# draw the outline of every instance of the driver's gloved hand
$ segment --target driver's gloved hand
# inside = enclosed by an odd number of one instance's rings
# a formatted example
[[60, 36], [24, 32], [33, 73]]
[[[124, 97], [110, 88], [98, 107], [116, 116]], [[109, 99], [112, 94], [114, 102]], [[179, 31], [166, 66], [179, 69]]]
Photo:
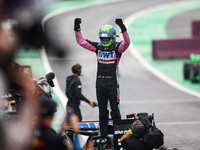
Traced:
[[81, 22], [81, 18], [75, 18], [74, 23], [74, 31], [80, 31], [81, 30], [80, 26]]
[[123, 32], [127, 31], [127, 30], [124, 24], [123, 23], [122, 19], [121, 18], [117, 18], [115, 21], [115, 22], [121, 29], [122, 34]]
[[122, 26], [123, 22], [121, 18], [117, 18], [115, 21], [116, 24], [120, 26], [121, 24]]

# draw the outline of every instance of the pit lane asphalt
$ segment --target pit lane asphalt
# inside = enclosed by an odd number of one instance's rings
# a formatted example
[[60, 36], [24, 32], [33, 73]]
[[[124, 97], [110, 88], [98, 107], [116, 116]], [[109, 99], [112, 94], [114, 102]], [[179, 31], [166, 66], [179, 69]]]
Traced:
[[[126, 114], [136, 112], [147, 112], [149, 113], [154, 112], [156, 121], [158, 126], [165, 134], [165, 145], [172, 147], [176, 147], [182, 150], [192, 149], [199, 150], [200, 134], [196, 131], [200, 131], [199, 123], [200, 125], [199, 110], [200, 102], [198, 97], [192, 96], [170, 86], [158, 78], [141, 65], [136, 58], [133, 57], [128, 50], [122, 56], [120, 67], [120, 71], [121, 107], [122, 116], [124, 119]], [[141, 1], [122, 1], [110, 4], [96, 6], [73, 11], [54, 17], [47, 21], [45, 28], [48, 33], [54, 35], [55, 42], [60, 42], [67, 51], [67, 55], [63, 58], [55, 58], [52, 54], [48, 54], [49, 61], [53, 70], [56, 74], [62, 89], [65, 90], [65, 77], [71, 74], [70, 68], [73, 64], [78, 63], [82, 64], [83, 68], [83, 77], [81, 77], [84, 95], [91, 100], [96, 100], [95, 91], [96, 61], [95, 54], [83, 49], [77, 44], [74, 36], [73, 25], [74, 18], [78, 17], [82, 17], [82, 23], [81, 25], [83, 36], [93, 41], [99, 41], [97, 36], [99, 28], [103, 25], [108, 23], [114, 25], [118, 32], [120, 32], [119, 28], [114, 23], [115, 18], [121, 17], [125, 20], [131, 14], [140, 10], [170, 1], [158, 1], [160, 0], [148, 1], [143, 0]], [[84, 120], [98, 120], [98, 108], [91, 109], [87, 104], [82, 103], [81, 107]], [[120, 8], [127, 8], [125, 9], [119, 9]]]

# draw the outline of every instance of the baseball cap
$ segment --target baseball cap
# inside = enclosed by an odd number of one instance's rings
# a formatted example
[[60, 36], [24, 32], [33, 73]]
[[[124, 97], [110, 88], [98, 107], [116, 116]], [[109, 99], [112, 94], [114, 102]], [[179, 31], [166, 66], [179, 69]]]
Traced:
[[43, 117], [47, 117], [53, 114], [56, 108], [57, 104], [57, 103], [45, 95], [42, 95], [41, 100], [40, 115]]

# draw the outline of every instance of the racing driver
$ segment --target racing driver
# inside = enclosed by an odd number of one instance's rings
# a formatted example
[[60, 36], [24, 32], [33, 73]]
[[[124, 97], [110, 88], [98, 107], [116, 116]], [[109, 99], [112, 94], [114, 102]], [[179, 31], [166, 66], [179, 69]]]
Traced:
[[94, 42], [84, 39], [82, 35], [80, 26], [81, 22], [81, 18], [76, 18], [74, 21], [74, 27], [76, 39], [78, 44], [84, 48], [88, 50], [96, 53], [97, 57], [98, 67], [97, 72], [96, 89], [96, 93], [99, 109], [100, 134], [102, 138], [106, 138], [108, 134], [107, 123], [108, 125], [109, 112], [107, 109], [108, 101], [109, 101], [111, 109], [111, 115], [112, 119], [121, 119], [121, 116], [119, 108], [119, 93], [118, 72], [118, 67], [119, 61], [123, 52], [127, 49], [130, 43], [130, 40], [125, 26], [123, 23], [122, 19], [116, 19], [115, 22], [121, 29], [122, 34], [124, 39], [120, 42], [116, 42], [116, 31], [113, 26], [109, 25], [105, 25], [100, 28], [99, 34], [100, 42]]

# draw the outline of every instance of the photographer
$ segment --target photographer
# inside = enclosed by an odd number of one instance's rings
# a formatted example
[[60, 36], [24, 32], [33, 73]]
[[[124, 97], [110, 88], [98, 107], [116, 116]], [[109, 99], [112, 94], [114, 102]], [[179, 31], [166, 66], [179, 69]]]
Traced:
[[120, 140], [122, 147], [126, 149], [127, 150], [153, 150], [153, 149], [149, 147], [144, 143], [142, 138], [144, 134], [145, 128], [143, 124], [140, 120], [135, 120], [137, 121], [134, 121], [131, 127], [128, 132], [121, 137]]

